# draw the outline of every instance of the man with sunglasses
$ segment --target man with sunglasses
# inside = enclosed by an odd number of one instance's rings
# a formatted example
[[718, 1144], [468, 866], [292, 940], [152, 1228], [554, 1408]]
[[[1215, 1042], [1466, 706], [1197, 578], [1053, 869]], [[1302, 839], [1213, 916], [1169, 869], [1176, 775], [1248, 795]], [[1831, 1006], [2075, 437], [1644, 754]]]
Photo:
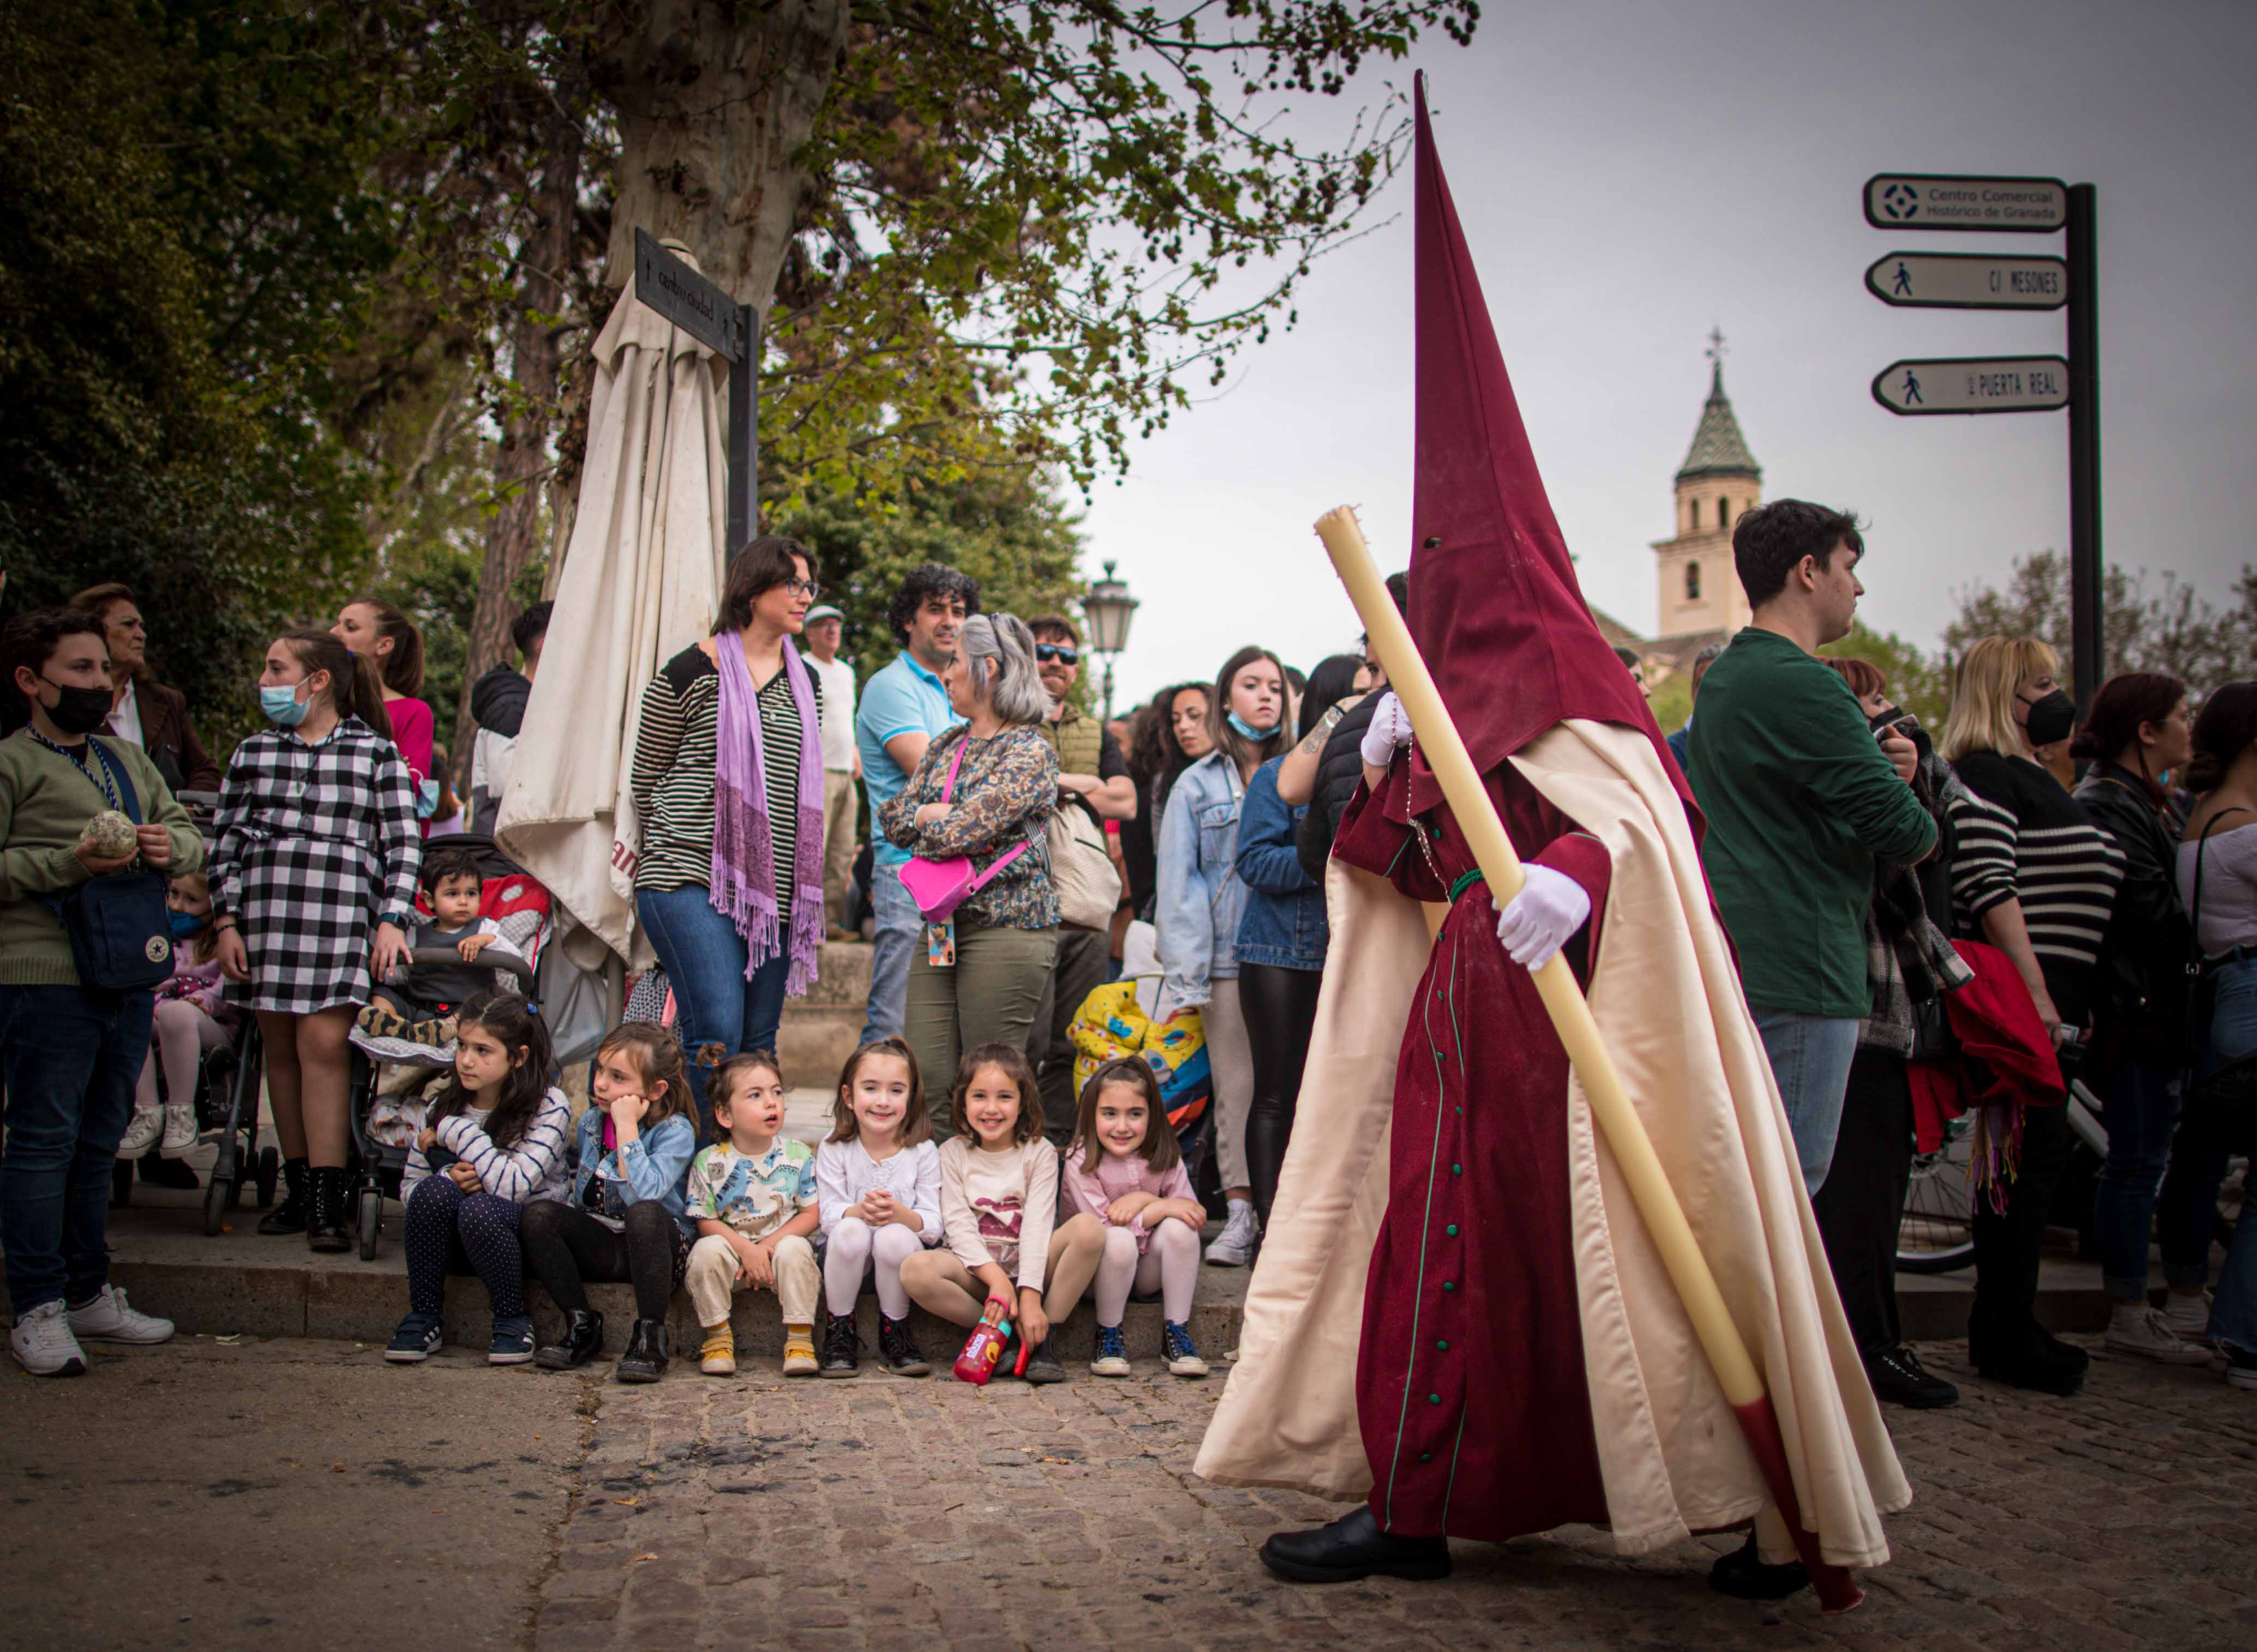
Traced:
[[[1100, 822], [1130, 820], [1137, 812], [1136, 791], [1116, 738], [1073, 700], [1081, 655], [1079, 632], [1070, 618], [1052, 613], [1031, 619], [1038, 674], [1052, 704], [1050, 717], [1040, 728], [1058, 755], [1059, 806], [1085, 808]], [[1074, 1050], [1068, 1031], [1087, 994], [1103, 983], [1110, 954], [1109, 931], [1061, 923], [1056, 963], [1049, 988], [1034, 1020], [1028, 1055], [1038, 1075], [1044, 1112], [1053, 1137], [1062, 1144], [1071, 1135], [1077, 1111], [1073, 1083]]]

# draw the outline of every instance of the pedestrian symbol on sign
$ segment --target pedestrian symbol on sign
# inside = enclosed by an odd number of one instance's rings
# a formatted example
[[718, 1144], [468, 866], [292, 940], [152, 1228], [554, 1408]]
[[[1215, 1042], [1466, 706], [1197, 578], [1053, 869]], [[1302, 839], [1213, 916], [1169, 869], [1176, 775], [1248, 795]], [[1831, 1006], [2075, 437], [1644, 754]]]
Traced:
[[1907, 184], [1898, 182], [1885, 186], [1880, 196], [1882, 210], [1892, 219], [1900, 221], [1913, 218], [1918, 213], [1918, 199], [1916, 191]]
[[1902, 392], [1907, 405], [1921, 403], [1922, 399], [1919, 381], [1911, 369], [1907, 368], [1905, 372]]
[[1911, 287], [1910, 279], [1905, 262], [1900, 258], [1896, 265], [1893, 280], [1893, 292], [1900, 295], [1910, 294]]

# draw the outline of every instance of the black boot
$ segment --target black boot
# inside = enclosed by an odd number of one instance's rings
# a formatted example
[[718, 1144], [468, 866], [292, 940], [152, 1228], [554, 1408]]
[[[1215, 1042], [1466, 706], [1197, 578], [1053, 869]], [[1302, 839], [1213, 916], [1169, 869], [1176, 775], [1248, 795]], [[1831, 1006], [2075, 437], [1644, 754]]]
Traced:
[[638, 1318], [633, 1322], [627, 1348], [615, 1366], [614, 1379], [622, 1383], [654, 1383], [663, 1377], [669, 1363], [669, 1339], [666, 1327], [662, 1321]]
[[2049, 1336], [2031, 1319], [2003, 1328], [1970, 1318], [1969, 1342], [1970, 1361], [1984, 1378], [2032, 1390], [2066, 1397], [2077, 1394], [2084, 1382], [2091, 1358], [2085, 1351]]
[[279, 1168], [285, 1189], [285, 1197], [258, 1223], [257, 1232], [270, 1236], [297, 1234], [306, 1231], [308, 1203], [309, 1164], [303, 1157], [285, 1160]]
[[194, 1169], [180, 1159], [165, 1159], [160, 1149], [152, 1147], [139, 1160], [139, 1179], [144, 1184], [180, 1190], [195, 1190], [201, 1185]]
[[1355, 1581], [1376, 1575], [1424, 1581], [1448, 1577], [1453, 1567], [1445, 1537], [1403, 1537], [1383, 1531], [1368, 1504], [1324, 1527], [1311, 1530], [1273, 1534], [1262, 1547], [1259, 1558], [1272, 1573], [1287, 1581], [1318, 1583]]
[[907, 1319], [896, 1320], [886, 1317], [881, 1310], [879, 1321], [879, 1342], [881, 1368], [889, 1374], [905, 1378], [918, 1378], [930, 1374], [930, 1367], [911, 1335]]
[[603, 1317], [591, 1310], [572, 1310], [567, 1313], [563, 1334], [560, 1342], [538, 1349], [535, 1357], [536, 1363], [544, 1369], [561, 1370], [577, 1368], [601, 1352], [604, 1331]]
[[1760, 1600], [1781, 1600], [1810, 1585], [1807, 1570], [1799, 1561], [1775, 1565], [1762, 1562], [1752, 1531], [1741, 1549], [1720, 1557], [1712, 1566], [1708, 1580], [1711, 1588], [1737, 1599]]
[[858, 1376], [860, 1347], [854, 1315], [832, 1314], [826, 1311], [824, 1338], [819, 1374], [824, 1378], [847, 1379]]
[[310, 1171], [310, 1193], [305, 1225], [309, 1251], [335, 1253], [350, 1250], [353, 1244], [347, 1212], [348, 1171], [341, 1167], [314, 1167]]

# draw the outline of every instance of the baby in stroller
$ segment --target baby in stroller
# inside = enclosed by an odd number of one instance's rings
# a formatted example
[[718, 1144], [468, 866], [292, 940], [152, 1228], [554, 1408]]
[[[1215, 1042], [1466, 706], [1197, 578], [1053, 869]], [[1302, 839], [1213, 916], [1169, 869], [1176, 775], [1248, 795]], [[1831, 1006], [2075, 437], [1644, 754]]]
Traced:
[[[419, 879], [432, 916], [417, 920], [409, 935], [409, 946], [426, 960], [394, 971], [390, 978], [374, 987], [351, 1034], [351, 1042], [373, 1062], [386, 1065], [365, 1116], [363, 1129], [370, 1141], [401, 1149], [412, 1146], [424, 1119], [423, 1090], [452, 1065], [456, 1034], [455, 1009], [478, 993], [494, 989], [522, 990], [513, 972], [493, 967], [501, 957], [528, 964], [546, 915], [546, 893], [521, 873], [495, 880], [503, 887], [489, 888], [480, 844], [435, 843], [425, 852]], [[445, 962], [430, 961], [427, 949], [442, 949], [454, 955]], [[513, 886], [520, 886], [535, 899], [513, 899]], [[513, 925], [522, 932], [522, 945], [511, 935]]]

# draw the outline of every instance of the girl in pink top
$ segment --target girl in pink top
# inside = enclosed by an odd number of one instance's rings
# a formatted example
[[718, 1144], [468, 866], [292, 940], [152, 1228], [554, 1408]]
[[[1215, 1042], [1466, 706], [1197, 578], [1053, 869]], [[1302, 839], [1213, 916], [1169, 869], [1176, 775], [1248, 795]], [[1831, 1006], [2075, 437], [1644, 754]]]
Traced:
[[1093, 1217], [1105, 1227], [1105, 1244], [1093, 1289], [1097, 1310], [1097, 1354], [1090, 1369], [1099, 1376], [1128, 1376], [1130, 1373], [1121, 1326], [1128, 1295], [1159, 1291], [1164, 1300], [1164, 1353], [1171, 1373], [1202, 1378], [1209, 1368], [1197, 1352], [1187, 1323], [1199, 1269], [1199, 1234], [1207, 1213], [1196, 1198], [1152, 1070], [1141, 1057], [1109, 1061], [1096, 1070], [1082, 1091], [1076, 1133], [1064, 1155], [1060, 1181], [1066, 1210]]
[[414, 696], [424, 677], [425, 660], [421, 632], [400, 608], [375, 598], [360, 598], [345, 604], [331, 631], [355, 654], [367, 656], [376, 662], [384, 687], [385, 709], [392, 723], [393, 742], [409, 772], [416, 800], [420, 831], [428, 838], [439, 795], [434, 778], [435, 716], [431, 706]]
[[[222, 971], [216, 955], [216, 936], [209, 928], [212, 907], [204, 873], [195, 872], [170, 880], [167, 904], [173, 915], [173, 975], [157, 989], [150, 1048], [138, 1083], [135, 1112], [117, 1152], [121, 1158], [138, 1157], [152, 1146], [159, 1146], [165, 1159], [180, 1159], [197, 1144], [198, 1132], [194, 1104], [199, 1066], [204, 1055], [229, 1041], [239, 1014], [222, 1002]], [[161, 1110], [158, 1075], [160, 1063], [166, 1085]]]

